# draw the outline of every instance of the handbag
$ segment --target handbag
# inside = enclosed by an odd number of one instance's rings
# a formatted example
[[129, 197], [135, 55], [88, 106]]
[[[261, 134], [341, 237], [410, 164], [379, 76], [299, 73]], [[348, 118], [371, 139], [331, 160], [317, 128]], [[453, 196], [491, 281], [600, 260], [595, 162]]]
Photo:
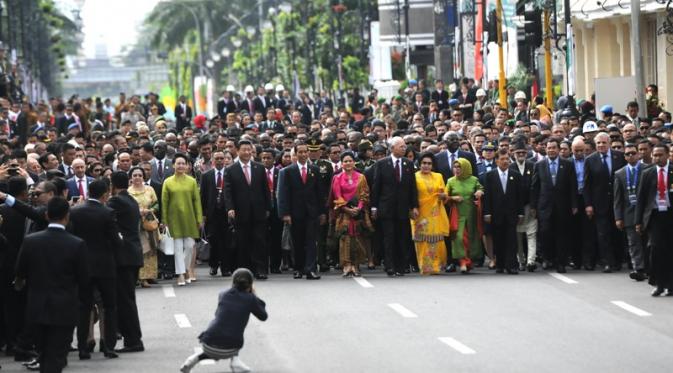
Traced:
[[170, 228], [166, 227], [161, 235], [161, 239], [159, 249], [161, 251], [166, 255], [174, 255], [174, 241], [170, 234], [169, 229]]
[[211, 248], [209, 243], [206, 238], [206, 234], [203, 228], [201, 231], [201, 237], [199, 241], [196, 245], [197, 260], [202, 261], [200, 262], [205, 262], [209, 261], [210, 257], [210, 250]]
[[154, 214], [151, 211], [142, 216], [142, 229], [148, 232], [153, 232], [159, 229], [159, 224], [158, 220]]
[[283, 251], [290, 252], [293, 250], [293, 243], [291, 233], [291, 227], [290, 225], [286, 223], [283, 227], [281, 243], [281, 247]]

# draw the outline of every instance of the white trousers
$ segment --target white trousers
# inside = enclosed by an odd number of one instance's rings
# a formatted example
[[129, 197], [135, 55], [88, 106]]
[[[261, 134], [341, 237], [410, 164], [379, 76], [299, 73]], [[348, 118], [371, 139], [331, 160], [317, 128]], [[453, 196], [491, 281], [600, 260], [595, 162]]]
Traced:
[[195, 242], [193, 238], [174, 238], [174, 249], [175, 271], [176, 275], [181, 275], [186, 273], [186, 268], [189, 268], [191, 263], [192, 257], [193, 247]]
[[[518, 260], [521, 265], [535, 264], [537, 243], [537, 219], [532, 216], [530, 206], [526, 205], [524, 208], [524, 219], [522, 223], [517, 226]], [[524, 248], [524, 234], [526, 241], [528, 250], [527, 255], [525, 255]]]

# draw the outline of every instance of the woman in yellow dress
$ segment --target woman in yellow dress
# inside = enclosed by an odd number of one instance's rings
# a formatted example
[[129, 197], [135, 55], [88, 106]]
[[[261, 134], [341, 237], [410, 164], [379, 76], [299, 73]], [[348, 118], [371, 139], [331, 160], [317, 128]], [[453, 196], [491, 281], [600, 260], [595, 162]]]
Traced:
[[[144, 184], [145, 171], [142, 167], [135, 166], [129, 172], [131, 184], [128, 190], [129, 194], [137, 201], [140, 209], [141, 216], [146, 216], [151, 213], [156, 218], [158, 211], [158, 200], [154, 190], [152, 187]], [[139, 273], [139, 279], [143, 288], [147, 288], [151, 286], [150, 284], [155, 281], [158, 275], [157, 252], [159, 241], [158, 230], [151, 231], [146, 231], [141, 227], [140, 234], [143, 253], [143, 258], [144, 264]]]
[[419, 208], [419, 215], [417, 219], [411, 221], [412, 229], [412, 236], [415, 243], [416, 252], [419, 269], [421, 274], [438, 274], [446, 264], [447, 254], [444, 238], [449, 236], [450, 230], [449, 221], [444, 204], [448, 198], [445, 192], [445, 184], [440, 173], [432, 172], [434, 160], [433, 153], [427, 152], [419, 156], [420, 171], [416, 172], [415, 176], [418, 194]]

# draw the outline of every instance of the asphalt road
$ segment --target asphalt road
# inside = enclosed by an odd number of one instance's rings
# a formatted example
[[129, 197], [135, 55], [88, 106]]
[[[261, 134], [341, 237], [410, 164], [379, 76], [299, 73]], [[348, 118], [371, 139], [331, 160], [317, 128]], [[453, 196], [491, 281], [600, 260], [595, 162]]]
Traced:
[[[266, 301], [270, 319], [264, 323], [252, 318], [246, 332], [246, 343], [240, 357], [256, 372], [635, 372], [673, 372], [673, 297], [652, 298], [649, 285], [631, 281], [625, 272], [609, 274], [572, 271], [561, 277], [542, 271], [517, 275], [498, 275], [486, 269], [479, 269], [469, 275], [452, 274], [424, 277], [412, 274], [401, 278], [389, 278], [379, 271], [364, 271], [364, 280], [345, 279], [332, 272], [319, 281], [293, 280], [290, 275], [273, 275], [268, 281], [256, 283], [257, 294]], [[198, 347], [197, 337], [213, 316], [219, 291], [230, 286], [229, 279], [207, 277], [207, 268], [199, 268], [200, 280], [181, 289], [168, 283], [137, 291], [146, 351], [109, 360], [96, 353], [91, 360], [81, 362], [73, 352], [67, 372], [176, 372], [184, 359]], [[229, 372], [228, 362], [204, 361], [193, 372]], [[2, 372], [22, 372], [27, 371], [7, 358], [1, 357]]]

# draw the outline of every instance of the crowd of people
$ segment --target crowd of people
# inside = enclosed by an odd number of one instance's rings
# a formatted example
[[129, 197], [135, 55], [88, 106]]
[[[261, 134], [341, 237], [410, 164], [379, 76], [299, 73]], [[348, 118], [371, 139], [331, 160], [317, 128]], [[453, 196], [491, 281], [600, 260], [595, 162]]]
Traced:
[[[109, 358], [144, 349], [135, 298], [136, 287], [151, 287], [159, 280], [175, 280], [179, 287], [198, 281], [195, 269], [199, 261], [208, 261], [211, 276], [229, 277], [236, 268], [248, 268], [256, 280], [266, 280], [270, 274], [290, 273], [295, 279], [319, 280], [324, 272], [339, 271], [343, 277], [360, 277], [362, 268], [381, 268], [392, 278], [419, 271], [423, 275], [457, 272], [465, 274], [482, 265], [499, 273], [578, 270], [612, 272], [628, 267], [630, 279], [652, 283], [654, 296], [673, 295], [673, 251], [665, 233], [673, 222], [673, 169], [670, 165], [671, 115], [658, 104], [656, 86], [649, 86], [647, 117], [638, 117], [638, 103], [630, 102], [622, 115], [609, 106], [595, 108], [593, 98], [577, 102], [571, 97], [560, 97], [552, 109], [541, 98], [510, 90], [506, 106], [497, 101], [496, 81], [480, 89], [472, 79], [462, 79], [446, 88], [440, 79], [430, 91], [423, 80], [408, 82], [408, 87], [387, 100], [373, 90], [363, 97], [356, 89], [346, 105], [335, 105], [327, 93], [296, 92], [294, 97], [281, 85], [246, 86], [241, 94], [229, 85], [218, 102], [216, 116], [195, 115], [184, 96], [174, 108], [175, 120], [169, 120], [157, 94], [120, 96], [114, 105], [110, 99], [72, 97], [44, 102], [4, 102], [0, 110], [0, 194], [3, 321], [0, 336], [6, 352], [34, 369], [41, 364], [62, 370], [75, 324], [79, 359], [89, 359], [95, 345], [94, 322], [101, 324], [100, 350]], [[45, 241], [54, 246], [63, 233], [71, 235], [58, 258], [64, 264], [46, 271], [52, 257], [39, 258]], [[80, 289], [78, 293], [56, 294], [54, 278]], [[173, 251], [167, 251], [161, 241], [170, 240]], [[55, 276], [53, 271], [65, 269], [67, 275]], [[114, 350], [120, 335], [124, 346]]]

